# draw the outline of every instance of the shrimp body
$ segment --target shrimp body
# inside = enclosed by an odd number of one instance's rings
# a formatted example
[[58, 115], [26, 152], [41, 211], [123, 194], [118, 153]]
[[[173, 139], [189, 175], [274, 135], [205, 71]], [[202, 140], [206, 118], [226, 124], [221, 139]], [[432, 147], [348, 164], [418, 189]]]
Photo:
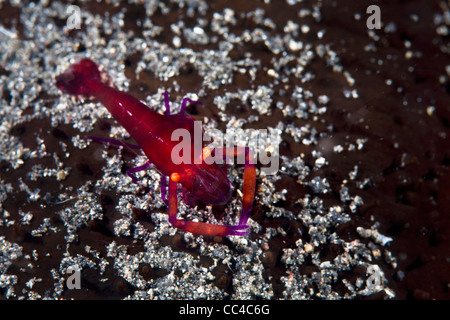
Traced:
[[[248, 233], [247, 221], [252, 208], [255, 191], [256, 179], [256, 174], [251, 151], [247, 148], [238, 147], [234, 148], [224, 148], [215, 151], [221, 152], [224, 156], [235, 156], [245, 153], [246, 162], [244, 172], [243, 208], [238, 225], [231, 226], [189, 221], [177, 218], [177, 202], [178, 184], [181, 185], [185, 202], [192, 204], [198, 200], [210, 205], [223, 204], [228, 202], [231, 196], [231, 189], [225, 168], [215, 163], [208, 163], [204, 160], [210, 152], [205, 156], [202, 150], [196, 150], [192, 142], [190, 146], [190, 161], [174, 161], [172, 151], [180, 142], [171, 138], [176, 129], [186, 129], [191, 138], [195, 136], [194, 119], [184, 114], [187, 103], [200, 103], [186, 98], [182, 102], [181, 112], [177, 114], [170, 114], [169, 94], [165, 91], [164, 98], [166, 109], [166, 115], [159, 114], [129, 94], [115, 89], [103, 83], [98, 67], [94, 62], [88, 59], [82, 59], [56, 78], [56, 84], [63, 92], [73, 95], [81, 95], [94, 97], [105, 106], [112, 115], [128, 132], [143, 151], [149, 160], [147, 164], [136, 169], [144, 169], [152, 162], [161, 174], [161, 192], [163, 198], [169, 206], [169, 220], [174, 226], [196, 234], [225, 236], [226, 235], [244, 235]], [[167, 175], [169, 179], [169, 197], [165, 199]]]

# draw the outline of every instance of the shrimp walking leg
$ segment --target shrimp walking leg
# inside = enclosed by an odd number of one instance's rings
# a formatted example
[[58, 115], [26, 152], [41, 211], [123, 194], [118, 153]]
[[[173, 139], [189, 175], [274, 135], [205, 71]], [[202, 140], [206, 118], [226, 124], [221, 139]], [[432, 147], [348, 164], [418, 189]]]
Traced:
[[139, 184], [137, 177], [135, 175], [136, 172], [142, 171], [146, 169], [150, 166], [151, 162], [149, 161], [143, 165], [129, 169], [126, 172], [127, 175], [132, 179], [133, 183], [140, 185]]
[[169, 204], [169, 222], [175, 227], [189, 232], [195, 234], [214, 236], [225, 236], [232, 235], [241, 236], [249, 234], [249, 226], [245, 224], [233, 225], [222, 225], [200, 222], [190, 221], [182, 219], [177, 219], [178, 199], [177, 195], [178, 193], [178, 187], [177, 182], [175, 182], [170, 179], [169, 182], [169, 196], [168, 200]]
[[204, 104], [200, 101], [194, 101], [188, 98], [184, 98], [182, 101], [181, 108], [179, 113], [182, 114], [184, 114], [186, 110], [187, 104], [187, 103], [194, 104], [198, 104], [202, 105]]
[[221, 225], [190, 221], [182, 219], [177, 219], [177, 207], [178, 203], [177, 194], [178, 190], [177, 183], [169, 179], [169, 222], [174, 226], [192, 233], [206, 235], [214, 235], [223, 236], [232, 235], [241, 236], [249, 233], [247, 222], [252, 208], [255, 194], [256, 184], [256, 172], [253, 155], [252, 151], [247, 147], [232, 147], [230, 148], [223, 148], [216, 150], [222, 152], [224, 158], [228, 158], [242, 156], [244, 157], [244, 175], [242, 209], [238, 225]]
[[[102, 143], [106, 143], [123, 146], [126, 147], [133, 149], [141, 149], [140, 146], [128, 143], [118, 140], [114, 139], [102, 138], [90, 136], [88, 138], [94, 141], [96, 141]], [[151, 162], [149, 161], [143, 165], [129, 169], [125, 173], [131, 178], [133, 183], [138, 184], [139, 184], [138, 180], [134, 174], [137, 172], [144, 170], [150, 166]]]
[[[179, 114], [183, 115], [185, 113], [186, 109], [188, 103], [195, 104], [204, 104], [200, 101], [195, 101], [188, 98], [185, 98], [182, 100], [181, 107]], [[165, 114], [166, 115], [170, 115], [170, 104], [169, 93], [170, 92], [166, 91], [162, 94], [164, 98], [165, 109], [166, 107]]]
[[88, 136], [88, 139], [98, 142], [103, 143], [107, 143], [117, 145], [119, 145], [133, 149], [140, 149], [142, 148], [138, 145], [127, 143], [119, 140], [113, 139], [96, 137], [92, 136]]
[[225, 147], [227, 148], [216, 149], [217, 151], [221, 151], [223, 155], [224, 159], [233, 157], [244, 157], [244, 175], [243, 190], [242, 211], [240, 215], [239, 225], [244, 225], [247, 223], [250, 213], [252, 209], [255, 195], [256, 187], [256, 169], [254, 163], [254, 159], [253, 152], [247, 147]]
[[160, 186], [161, 190], [161, 197], [165, 204], [168, 205], [169, 203], [167, 197], [167, 176], [161, 174]]

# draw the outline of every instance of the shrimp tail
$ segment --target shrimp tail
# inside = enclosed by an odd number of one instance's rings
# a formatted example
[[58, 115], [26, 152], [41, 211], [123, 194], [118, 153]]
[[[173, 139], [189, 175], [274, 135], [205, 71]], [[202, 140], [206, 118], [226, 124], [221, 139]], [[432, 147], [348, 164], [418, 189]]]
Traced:
[[85, 58], [72, 65], [63, 73], [56, 77], [56, 84], [59, 89], [66, 93], [73, 95], [91, 95], [95, 92], [92, 91], [97, 87], [96, 84], [101, 83], [101, 75], [97, 64], [88, 58]]

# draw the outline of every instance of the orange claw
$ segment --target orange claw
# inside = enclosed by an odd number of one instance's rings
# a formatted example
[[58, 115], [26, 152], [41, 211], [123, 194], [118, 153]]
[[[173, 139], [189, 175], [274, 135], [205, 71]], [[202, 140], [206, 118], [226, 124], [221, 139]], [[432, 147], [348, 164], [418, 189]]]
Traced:
[[252, 208], [254, 200], [256, 188], [256, 169], [254, 163], [254, 159], [253, 152], [247, 147], [231, 147], [227, 148], [223, 148], [223, 156], [235, 157], [245, 155], [244, 181], [243, 184], [243, 197], [242, 204], [243, 208], [241, 213], [240, 218], [239, 224], [246, 224], [249, 217], [250, 212]]
[[234, 226], [226, 225], [222, 225], [200, 222], [191, 221], [187, 221], [182, 219], [177, 219], [177, 205], [178, 201], [177, 192], [177, 183], [171, 179], [169, 182], [169, 196], [168, 200], [169, 208], [169, 222], [175, 227], [189, 232], [195, 234], [211, 236], [220, 236], [235, 235], [240, 236], [248, 234], [248, 230], [249, 226], [245, 224], [233, 225]]

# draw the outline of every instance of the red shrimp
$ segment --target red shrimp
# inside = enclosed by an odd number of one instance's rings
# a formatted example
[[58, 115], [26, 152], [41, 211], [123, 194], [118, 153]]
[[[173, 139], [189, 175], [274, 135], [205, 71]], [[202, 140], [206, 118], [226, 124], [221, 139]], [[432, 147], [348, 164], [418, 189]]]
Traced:
[[[177, 129], [184, 128], [194, 137], [194, 119], [184, 114], [187, 104], [201, 103], [187, 98], [183, 99], [180, 114], [170, 114], [169, 95], [167, 91], [163, 93], [166, 110], [164, 115], [158, 113], [148, 107], [137, 99], [126, 93], [115, 89], [101, 82], [101, 74], [98, 67], [92, 60], [85, 58], [69, 67], [65, 72], [56, 77], [56, 84], [59, 89], [68, 94], [94, 97], [106, 107], [112, 115], [128, 132], [133, 139], [137, 142], [138, 146], [128, 144], [120, 141], [100, 138], [96, 140], [120, 144], [129, 147], [142, 149], [149, 161], [142, 166], [128, 170], [127, 174], [137, 183], [134, 173], [146, 169], [152, 162], [161, 175], [161, 196], [168, 206], [169, 222], [175, 227], [195, 234], [217, 236], [226, 236], [231, 235], [240, 236], [249, 234], [248, 219], [252, 209], [255, 194], [256, 180], [256, 171], [251, 150], [246, 147], [218, 148], [211, 150], [206, 147], [197, 152], [192, 144], [192, 159], [202, 159], [198, 161], [184, 161], [179, 164], [175, 164], [172, 158], [172, 150], [180, 142], [172, 140], [172, 133]], [[191, 221], [177, 218], [178, 196], [178, 186], [181, 185], [184, 202], [190, 205], [199, 200], [208, 205], [217, 205], [227, 203], [231, 196], [231, 189], [225, 167], [204, 159], [218, 152], [223, 155], [224, 159], [239, 156], [245, 156], [242, 208], [238, 225], [223, 225]], [[166, 198], [167, 178], [169, 176], [168, 199]]]

